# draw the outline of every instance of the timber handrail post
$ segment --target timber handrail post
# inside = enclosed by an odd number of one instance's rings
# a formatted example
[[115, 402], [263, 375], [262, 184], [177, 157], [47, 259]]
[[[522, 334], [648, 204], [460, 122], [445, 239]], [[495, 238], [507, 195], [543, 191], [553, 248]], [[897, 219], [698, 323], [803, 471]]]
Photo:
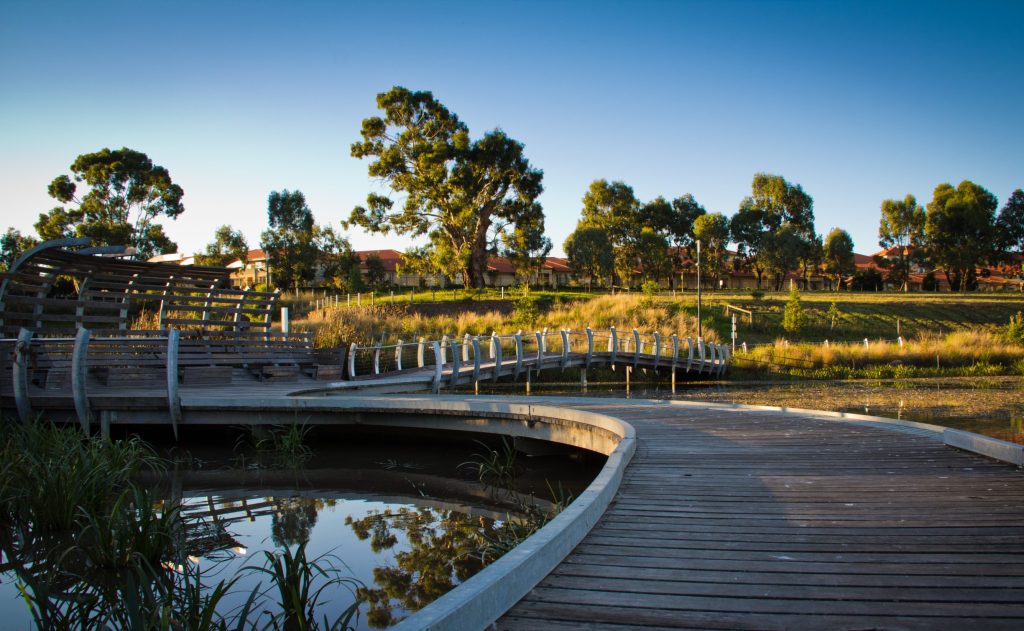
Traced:
[[514, 380], [518, 380], [520, 374], [522, 369], [523, 359], [523, 352], [522, 332], [520, 329], [514, 336], [516, 355], [516, 360], [514, 372]]
[[425, 350], [426, 338], [421, 336], [419, 339], [417, 350], [417, 364], [419, 368], [423, 368], [425, 365]]
[[688, 335], [686, 339], [688, 350], [688, 355], [686, 368], [686, 372], [690, 372], [692, 366], [694, 361], [694, 344], [692, 339]]
[[481, 362], [480, 358], [481, 354], [480, 336], [474, 336], [472, 340], [474, 365], [473, 370], [473, 378], [474, 384], [478, 384], [480, 376], [480, 368]]
[[[461, 370], [461, 363], [459, 343], [453, 339], [450, 342], [452, 350], [452, 373], [449, 382], [452, 387], [458, 384]], [[463, 351], [466, 349], [463, 346]]]
[[493, 381], [497, 381], [499, 377], [503, 362], [503, 352], [500, 338], [495, 332], [492, 336], [492, 350], [494, 353], [495, 362], [493, 376]]
[[712, 343], [708, 343], [707, 347], [708, 349], [708, 374], [714, 375], [717, 369], [716, 354], [716, 345]]
[[31, 340], [33, 333], [30, 329], [21, 327], [15, 347], [14, 360], [12, 368], [13, 373], [15, 402], [19, 417], [24, 422], [29, 422], [32, 418], [33, 414], [28, 392], [28, 384], [29, 380]]
[[379, 340], [374, 344], [373, 367], [373, 375], [380, 375], [380, 357], [382, 345]]
[[357, 350], [357, 344], [354, 342], [352, 342], [349, 347], [348, 366], [348, 370], [349, 380], [354, 380], [356, 376], [355, 361], [356, 354]]
[[180, 330], [173, 328], [168, 328], [167, 364], [167, 388], [170, 418], [175, 439], [178, 440], [178, 425], [182, 416], [178, 377], [178, 373], [180, 338]]
[[655, 371], [657, 370], [659, 365], [662, 348], [661, 337], [660, 332], [654, 330], [653, 334], [654, 342], [654, 365], [653, 367]]
[[545, 333], [539, 332], [535, 332], [537, 340], [538, 345], [537, 354], [537, 367], [536, 365], [537, 374], [539, 374], [542, 367], [543, 362], [544, 344], [544, 337], [546, 334], [546, 328]]
[[444, 334], [440, 342], [441, 356], [440, 354], [441, 362], [442, 367], [447, 361], [447, 352], [450, 345], [450, 339], [448, 335]]
[[469, 333], [465, 333], [463, 337], [462, 348], [462, 362], [468, 364], [469, 360], [469, 347], [471, 343], [471, 337]]
[[567, 366], [569, 353], [570, 341], [570, 331], [563, 329], [560, 331], [562, 342], [561, 365], [560, 367], [564, 370]]
[[[88, 350], [91, 333], [87, 328], [81, 326], [76, 333], [74, 349], [72, 353], [71, 382], [74, 405], [77, 417], [84, 433], [88, 435], [90, 431], [91, 416], [86, 388], [88, 369]], [[171, 366], [168, 362], [168, 371]]]
[[610, 364], [614, 367], [616, 361], [618, 350], [618, 341], [616, 329], [614, 326], [610, 326], [609, 350], [611, 353]]
[[402, 368], [402, 357], [403, 341], [400, 339], [398, 339], [396, 345], [395, 356], [396, 370], [401, 372]]
[[593, 356], [594, 340], [594, 336], [593, 331], [589, 325], [586, 329], [587, 338], [588, 342], [586, 359], [585, 366], [586, 369], [589, 369], [591, 365]]
[[497, 356], [497, 352], [496, 348], [499, 344], [498, 336], [496, 331], [492, 331], [490, 338], [489, 357], [491, 359], [495, 359]]
[[642, 353], [642, 341], [641, 336], [638, 330], [635, 327], [632, 331], [633, 335], [636, 345], [634, 352], [634, 356], [633, 367], [636, 368], [639, 366], [640, 356]]
[[542, 354], [547, 352], [547, 344], [546, 340], [548, 335], [548, 328], [544, 327], [542, 331], [542, 336], [540, 339], [539, 345], [540, 349], [540, 353]]
[[434, 374], [432, 385], [432, 394], [439, 394], [442, 372], [443, 360], [440, 342], [435, 340], [431, 342], [431, 344], [434, 354], [435, 359]]
[[672, 349], [671, 378], [672, 395], [676, 393], [677, 369], [679, 354], [679, 341], [678, 334], [674, 333], [671, 335], [673, 351]]

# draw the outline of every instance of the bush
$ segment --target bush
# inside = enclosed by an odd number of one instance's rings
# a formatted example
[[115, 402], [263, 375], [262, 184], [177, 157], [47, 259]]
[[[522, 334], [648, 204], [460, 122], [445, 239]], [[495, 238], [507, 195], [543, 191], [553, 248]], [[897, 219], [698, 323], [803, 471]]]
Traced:
[[751, 297], [756, 301], [760, 301], [764, 298], [765, 294], [764, 290], [759, 289], [755, 289], [750, 292]]
[[1024, 312], [1018, 311], [1017, 315], [1011, 316], [1009, 323], [1003, 333], [1005, 340], [1011, 343], [1024, 344]]
[[801, 303], [799, 292], [794, 286], [791, 290], [789, 299], [785, 306], [783, 321], [783, 327], [786, 332], [792, 334], [798, 333], [804, 329], [808, 321], [808, 316]]
[[661, 286], [655, 280], [648, 280], [643, 282], [641, 289], [643, 296], [640, 303], [643, 308], [648, 308], [653, 306], [655, 297]]

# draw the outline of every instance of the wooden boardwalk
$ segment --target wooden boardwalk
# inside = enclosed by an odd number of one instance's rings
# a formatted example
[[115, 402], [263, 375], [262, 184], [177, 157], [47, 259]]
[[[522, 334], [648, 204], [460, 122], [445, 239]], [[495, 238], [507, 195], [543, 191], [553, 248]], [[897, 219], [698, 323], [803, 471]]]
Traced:
[[495, 625], [501, 630], [667, 628], [736, 629], [1024, 629], [1024, 474], [1018, 468], [944, 446], [939, 435], [923, 431], [900, 432], [832, 419], [697, 406], [636, 406], [597, 400], [579, 407], [625, 419], [637, 429], [638, 448], [614, 503], [575, 551]]

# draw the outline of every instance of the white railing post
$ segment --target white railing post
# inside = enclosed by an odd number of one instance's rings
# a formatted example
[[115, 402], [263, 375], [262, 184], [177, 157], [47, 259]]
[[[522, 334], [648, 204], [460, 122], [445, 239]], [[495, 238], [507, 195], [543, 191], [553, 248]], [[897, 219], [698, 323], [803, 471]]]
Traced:
[[660, 361], [660, 357], [662, 350], [661, 337], [660, 332], [656, 331], [653, 333], [654, 343], [654, 370], [657, 371]]
[[402, 359], [403, 341], [400, 339], [398, 339], [396, 344], [395, 355], [396, 370], [401, 372], [402, 368]]
[[544, 337], [545, 333], [535, 332], [538, 347], [537, 350], [537, 364], [536, 368], [538, 375], [542, 367], [543, 362], [544, 342]]
[[570, 342], [570, 331], [563, 329], [560, 331], [562, 342], [561, 365], [560, 367], [564, 370], [566, 367], [568, 362]]
[[461, 370], [461, 362], [459, 344], [454, 339], [450, 342], [452, 350], [452, 373], [449, 382], [451, 386], [455, 386], [458, 384]]
[[514, 336], [516, 355], [516, 360], [514, 372], [514, 380], [518, 380], [522, 368], [523, 360], [523, 353], [522, 332], [520, 329]]
[[382, 345], [380, 341], [377, 341], [374, 346], [373, 367], [373, 375], [380, 375], [380, 356]]
[[355, 379], [356, 375], [355, 361], [357, 350], [357, 344], [353, 342], [350, 344], [348, 360], [348, 369], [349, 379], [351, 380]]
[[587, 338], [588, 342], [586, 359], [585, 366], [586, 370], [590, 368], [592, 362], [594, 345], [594, 336], [593, 331], [589, 325], [586, 329]]
[[468, 364], [469, 360], [469, 348], [471, 341], [471, 337], [469, 333], [465, 333], [463, 337], [462, 348], [462, 362]]
[[481, 349], [479, 336], [474, 336], [472, 340], [474, 365], [473, 370], [473, 378], [474, 384], [479, 383], [481, 363]]
[[615, 327], [611, 325], [610, 329], [609, 346], [609, 350], [611, 353], [610, 364], [611, 362], [613, 368], [616, 361], [618, 350], [618, 344], [617, 333]]
[[167, 370], [167, 387], [170, 418], [175, 439], [178, 439], [178, 425], [181, 419], [181, 410], [178, 380], [178, 372], [180, 337], [180, 331], [171, 327], [168, 331]]
[[418, 343], [417, 350], [417, 366], [422, 369], [425, 365], [425, 350], [426, 338], [421, 336]]
[[[90, 331], [83, 326], [76, 333], [75, 343], [72, 356], [71, 381], [74, 405], [78, 419], [84, 433], [89, 435], [90, 429], [91, 415], [86, 388], [88, 369], [88, 348], [91, 335]], [[168, 395], [170, 404], [173, 408], [174, 400], [169, 386]], [[168, 379], [170, 379], [170, 349], [169, 347], [168, 368]]]
[[495, 363], [493, 377], [493, 381], [497, 381], [499, 377], [503, 362], [503, 352], [500, 338], [495, 332], [492, 336], [492, 349], [494, 353]]
[[434, 353], [435, 359], [434, 375], [432, 385], [432, 390], [433, 394], [438, 394], [440, 390], [440, 386], [441, 380], [443, 363], [441, 347], [439, 342], [435, 340], [431, 342], [432, 348]]
[[688, 335], [686, 339], [688, 350], [688, 355], [686, 368], [686, 372], [690, 372], [695, 359], [694, 354], [694, 342]]
[[641, 336], [638, 330], [635, 327], [632, 331], [635, 342], [634, 360], [633, 364], [634, 368], [638, 367], [640, 359], [640, 355], [642, 354], [642, 341]]

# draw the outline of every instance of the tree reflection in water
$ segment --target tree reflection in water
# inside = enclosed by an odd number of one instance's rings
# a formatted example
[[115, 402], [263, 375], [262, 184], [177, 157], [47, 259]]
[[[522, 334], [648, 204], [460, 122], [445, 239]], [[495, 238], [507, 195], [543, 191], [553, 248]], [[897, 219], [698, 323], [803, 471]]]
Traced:
[[399, 607], [409, 611], [417, 611], [474, 574], [500, 554], [495, 544], [512, 535], [521, 536], [524, 525], [468, 515], [457, 511], [404, 507], [397, 510], [386, 510], [372, 513], [361, 519], [346, 518], [346, 522], [361, 540], [369, 539], [374, 553], [393, 549], [398, 542], [397, 532], [403, 533], [408, 543], [408, 550], [395, 552], [393, 565], [378, 567], [372, 571], [377, 588], [361, 587], [357, 596], [369, 605], [367, 621], [373, 628], [384, 628], [399, 621], [395, 611]]

